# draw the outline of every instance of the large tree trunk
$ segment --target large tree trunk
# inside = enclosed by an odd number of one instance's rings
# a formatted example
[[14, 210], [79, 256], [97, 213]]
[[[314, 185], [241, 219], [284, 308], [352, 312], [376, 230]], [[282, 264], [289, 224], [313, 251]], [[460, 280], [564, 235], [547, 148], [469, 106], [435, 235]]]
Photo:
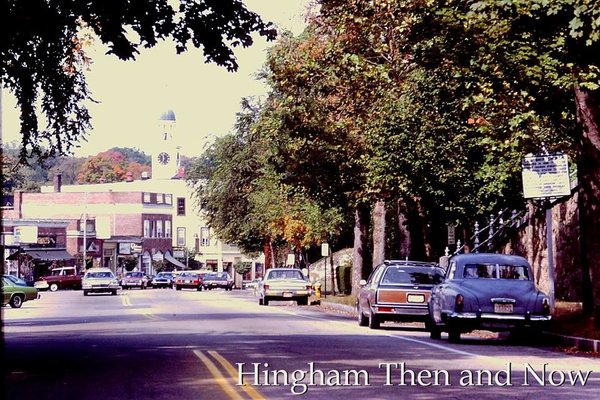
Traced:
[[418, 215], [420, 222], [421, 232], [423, 240], [423, 244], [425, 253], [425, 260], [433, 260], [433, 253], [432, 246], [430, 240], [430, 234], [428, 224], [427, 214], [425, 209], [422, 204], [420, 198], [416, 198], [416, 203]]
[[397, 203], [397, 215], [399, 238], [399, 249], [400, 259], [409, 258], [411, 253], [411, 246], [412, 248], [410, 229], [409, 230], [408, 210], [406, 204], [403, 199], [399, 199]]
[[592, 92], [576, 86], [575, 93], [578, 120], [582, 127], [582, 134], [579, 141], [578, 179], [580, 187], [579, 192], [579, 204], [581, 252], [582, 256], [584, 311], [593, 313], [596, 323], [600, 328], [600, 95], [598, 91]]
[[352, 279], [352, 294], [356, 295], [359, 288], [359, 281], [367, 276], [370, 271], [366, 268], [369, 264], [370, 256], [369, 258], [368, 230], [370, 221], [370, 210], [367, 204], [361, 203], [356, 206], [354, 213], [355, 217], [354, 232], [353, 258]]
[[373, 257], [372, 264], [374, 269], [378, 265], [382, 264], [385, 259], [386, 235], [386, 204], [384, 200], [380, 200], [375, 203], [373, 214]]

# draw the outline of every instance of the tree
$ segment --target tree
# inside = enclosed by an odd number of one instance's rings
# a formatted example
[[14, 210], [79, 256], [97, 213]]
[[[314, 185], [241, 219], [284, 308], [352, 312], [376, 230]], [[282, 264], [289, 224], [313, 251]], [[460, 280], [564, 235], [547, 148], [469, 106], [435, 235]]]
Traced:
[[[85, 138], [92, 121], [84, 102], [91, 99], [86, 83], [84, 71], [90, 62], [84, 49], [95, 36], [109, 47], [109, 52], [123, 60], [134, 59], [140, 48], [151, 48], [160, 40], [174, 39], [178, 53], [186, 51], [190, 45], [202, 49], [206, 62], [213, 62], [232, 71], [238, 67], [232, 48], [239, 46], [250, 46], [253, 42], [251, 34], [255, 32], [269, 39], [274, 39], [275, 31], [271, 24], [263, 22], [257, 14], [247, 9], [241, 0], [181, 0], [176, 10], [168, 0], [136, 0], [124, 2], [106, 2], [102, 0], [46, 1], [10, 0], [0, 2], [0, 83], [15, 94], [21, 113], [22, 146], [20, 160], [24, 163], [30, 155], [44, 156], [67, 154], [76, 142]], [[40, 129], [36, 111], [38, 98], [47, 121], [47, 129]]]

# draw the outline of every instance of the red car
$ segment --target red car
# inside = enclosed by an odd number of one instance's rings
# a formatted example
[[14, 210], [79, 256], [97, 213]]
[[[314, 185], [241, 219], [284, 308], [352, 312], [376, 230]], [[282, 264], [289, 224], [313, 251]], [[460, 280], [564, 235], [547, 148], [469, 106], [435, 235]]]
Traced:
[[192, 289], [196, 289], [197, 291], [201, 291], [203, 286], [202, 277], [197, 273], [185, 272], [181, 272], [176, 278], [174, 284], [176, 290], [180, 290], [183, 288]]

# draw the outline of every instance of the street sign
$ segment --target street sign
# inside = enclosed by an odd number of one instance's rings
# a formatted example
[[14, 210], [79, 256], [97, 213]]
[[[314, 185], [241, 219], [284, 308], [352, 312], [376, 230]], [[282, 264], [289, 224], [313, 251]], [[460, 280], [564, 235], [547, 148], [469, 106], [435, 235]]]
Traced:
[[528, 156], [523, 159], [522, 164], [523, 193], [525, 198], [539, 198], [560, 197], [570, 195], [571, 191], [568, 162], [567, 156], [563, 154], [548, 154], [546, 155]]
[[325, 257], [329, 256], [329, 247], [328, 243], [322, 243], [321, 246], [321, 256]]
[[448, 225], [447, 228], [447, 244], [449, 245], [453, 245], [456, 243], [455, 230], [455, 226], [451, 225]]

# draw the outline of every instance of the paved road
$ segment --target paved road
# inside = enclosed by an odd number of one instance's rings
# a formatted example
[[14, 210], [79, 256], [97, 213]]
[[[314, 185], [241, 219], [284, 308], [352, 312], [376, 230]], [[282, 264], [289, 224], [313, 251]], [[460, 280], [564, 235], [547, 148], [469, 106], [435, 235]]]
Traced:
[[[42, 299], [25, 303], [22, 309], [2, 308], [4, 347], [3, 399], [279, 399], [299, 397], [309, 399], [346, 399], [350, 396], [367, 399], [464, 399], [475, 396], [479, 399], [595, 399], [600, 391], [600, 359], [580, 357], [503, 341], [469, 337], [459, 344], [430, 340], [425, 331], [391, 325], [379, 331], [371, 331], [342, 316], [322, 313], [313, 307], [298, 307], [284, 302], [263, 307], [244, 291], [181, 291], [156, 289], [120, 291], [119, 296], [99, 295], [84, 297], [80, 291], [63, 291], [42, 294]], [[238, 385], [241, 375], [246, 385]]]

